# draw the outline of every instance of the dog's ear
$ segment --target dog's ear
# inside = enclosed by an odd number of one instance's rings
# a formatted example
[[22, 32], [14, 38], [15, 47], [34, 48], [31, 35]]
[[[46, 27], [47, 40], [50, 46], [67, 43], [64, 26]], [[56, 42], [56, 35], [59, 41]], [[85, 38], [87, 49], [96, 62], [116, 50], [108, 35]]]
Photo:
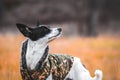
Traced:
[[18, 23], [16, 23], [16, 25], [17, 27], [24, 36], [29, 37], [32, 32], [32, 28], [30, 28], [24, 24]]
[[39, 27], [40, 23], [41, 22], [37, 21], [37, 25], [35, 26]]

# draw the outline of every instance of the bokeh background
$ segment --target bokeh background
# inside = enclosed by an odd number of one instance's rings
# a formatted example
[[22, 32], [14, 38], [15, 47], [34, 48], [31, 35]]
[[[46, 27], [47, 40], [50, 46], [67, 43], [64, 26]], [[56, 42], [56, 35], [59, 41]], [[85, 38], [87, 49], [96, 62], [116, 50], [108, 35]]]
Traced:
[[120, 0], [0, 0], [0, 80], [21, 80], [20, 71], [19, 72], [20, 52], [21, 42], [26, 38], [21, 34], [20, 33], [16, 27], [16, 23], [22, 23], [27, 25], [31, 27], [35, 27], [38, 20], [41, 24], [46, 24], [51, 26], [52, 27], [62, 27], [63, 31], [63, 33], [62, 37], [50, 43], [50, 53], [63, 53], [67, 54], [81, 58], [81, 61], [85, 64], [87, 69], [91, 72], [91, 76], [94, 76], [94, 72], [97, 68], [102, 70], [103, 72], [103, 80], [120, 80], [120, 75], [119, 77], [120, 71], [120, 18]]

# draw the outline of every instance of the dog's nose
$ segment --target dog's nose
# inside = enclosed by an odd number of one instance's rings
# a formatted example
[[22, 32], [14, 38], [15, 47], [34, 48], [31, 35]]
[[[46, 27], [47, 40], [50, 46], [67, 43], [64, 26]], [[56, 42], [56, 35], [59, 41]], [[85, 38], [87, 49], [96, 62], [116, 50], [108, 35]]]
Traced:
[[58, 31], [61, 32], [63, 30], [60, 28], [58, 28]]

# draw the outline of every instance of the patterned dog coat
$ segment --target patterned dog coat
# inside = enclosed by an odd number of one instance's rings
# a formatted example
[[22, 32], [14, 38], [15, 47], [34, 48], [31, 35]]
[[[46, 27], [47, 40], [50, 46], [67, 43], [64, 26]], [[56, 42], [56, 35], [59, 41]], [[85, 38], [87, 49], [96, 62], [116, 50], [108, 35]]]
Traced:
[[64, 80], [66, 76], [69, 72], [73, 64], [74, 59], [73, 58], [73, 57], [66, 55], [49, 54], [48, 53], [48, 49], [49, 51], [48, 46], [45, 50], [45, 52], [41, 59], [39, 61], [34, 70], [31, 70], [27, 68], [26, 59], [26, 53], [28, 40], [26, 40], [23, 44], [22, 48], [21, 59], [21, 64], [20, 68], [21, 74], [23, 80], [46, 80], [49, 75], [52, 74], [52, 80]]

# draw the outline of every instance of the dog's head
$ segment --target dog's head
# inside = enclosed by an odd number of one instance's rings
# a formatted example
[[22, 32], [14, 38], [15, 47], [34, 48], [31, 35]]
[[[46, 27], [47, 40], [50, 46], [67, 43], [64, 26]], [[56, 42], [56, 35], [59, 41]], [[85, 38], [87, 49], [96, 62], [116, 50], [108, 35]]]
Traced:
[[62, 31], [62, 29], [60, 28], [50, 28], [49, 26], [45, 25], [39, 25], [35, 28], [31, 28], [24, 24], [17, 23], [17, 25], [16, 23], [17, 27], [24, 36], [27, 37], [33, 41], [37, 41], [41, 40], [48, 43], [49, 42], [54, 39], [60, 36]]

